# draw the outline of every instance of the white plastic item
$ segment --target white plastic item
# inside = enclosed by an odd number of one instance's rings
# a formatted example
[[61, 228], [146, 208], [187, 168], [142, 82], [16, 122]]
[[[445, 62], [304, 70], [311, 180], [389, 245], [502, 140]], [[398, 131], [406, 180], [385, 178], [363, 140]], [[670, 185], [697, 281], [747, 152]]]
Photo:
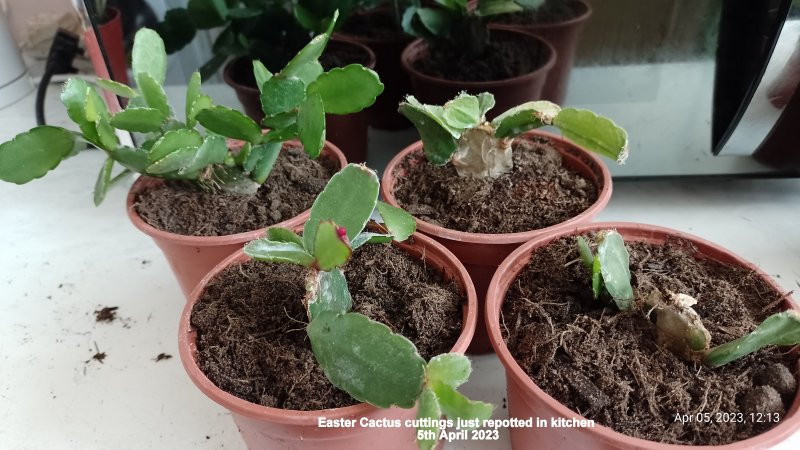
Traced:
[[15, 42], [10, 32], [4, 13], [0, 10], [0, 61], [3, 61], [0, 65], [0, 109], [12, 104], [29, 94], [34, 88]]

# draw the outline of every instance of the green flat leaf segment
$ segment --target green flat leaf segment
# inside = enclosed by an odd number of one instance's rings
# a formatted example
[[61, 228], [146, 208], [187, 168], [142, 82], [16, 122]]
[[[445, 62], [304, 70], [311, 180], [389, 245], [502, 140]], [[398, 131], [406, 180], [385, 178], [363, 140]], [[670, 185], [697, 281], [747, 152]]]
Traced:
[[378, 233], [366, 232], [361, 232], [351, 243], [351, 248], [354, 250], [365, 244], [371, 244], [388, 243], [393, 241], [394, 239], [393, 235], [382, 234]]
[[494, 406], [484, 402], [471, 400], [455, 390], [451, 385], [442, 383], [434, 383], [431, 387], [438, 399], [442, 411], [449, 419], [453, 420], [460, 419], [464, 421], [478, 419], [478, 424], [491, 417]]
[[410, 237], [416, 230], [416, 222], [413, 217], [409, 213], [402, 209], [388, 204], [380, 200], [377, 204], [377, 209], [383, 220], [384, 224], [396, 241], [404, 241]]
[[303, 239], [304, 247], [313, 254], [317, 231], [321, 221], [329, 220], [345, 228], [348, 240], [352, 241], [364, 228], [372, 213], [377, 201], [379, 185], [377, 174], [363, 165], [349, 164], [330, 179], [324, 190], [318, 195], [312, 206], [309, 219], [304, 226]]
[[169, 131], [156, 141], [149, 153], [149, 161], [153, 163], [160, 160], [169, 154], [179, 149], [186, 148], [198, 148], [203, 142], [202, 136], [196, 131], [192, 129], [180, 129], [178, 130]]
[[556, 115], [553, 121], [553, 125], [559, 128], [564, 136], [575, 143], [591, 151], [614, 160], [620, 164], [624, 163], [628, 155], [628, 140], [627, 133], [608, 118], [598, 115], [591, 111], [571, 108], [564, 108]]
[[213, 106], [199, 112], [196, 117], [197, 121], [207, 129], [213, 132], [229, 138], [247, 141], [253, 144], [258, 143], [261, 139], [261, 128], [257, 123], [247, 116], [236, 110], [223, 106]]
[[18, 135], [13, 139], [0, 145], [0, 179], [17, 184], [23, 184], [43, 176], [49, 171], [53, 169], [64, 159], [74, 154], [81, 144], [73, 133], [62, 128], [51, 126], [40, 126]]
[[323, 271], [328, 271], [343, 265], [348, 261], [352, 253], [346, 233], [345, 229], [330, 221], [321, 221], [318, 226], [313, 254], [316, 260], [316, 266]]
[[495, 137], [502, 138], [514, 137], [527, 131], [547, 125], [552, 124], [555, 118], [561, 109], [559, 106], [548, 101], [532, 101], [516, 106], [501, 114], [492, 121], [492, 125], [495, 129]]
[[630, 281], [629, 256], [622, 237], [617, 231], [608, 230], [598, 245], [596, 259], [599, 263], [604, 285], [607, 290], [620, 310], [626, 310], [632, 308], [633, 298], [633, 292]]
[[329, 312], [337, 314], [343, 314], [348, 312], [352, 306], [352, 299], [348, 289], [346, 280], [343, 274], [339, 268], [335, 268], [329, 271], [321, 271], [316, 273], [316, 285], [310, 290], [311, 298], [308, 304], [308, 308], [309, 316], [312, 320], [324, 312]]
[[278, 263], [289, 263], [309, 267], [313, 265], [315, 261], [314, 257], [310, 254], [301, 246], [293, 242], [276, 242], [263, 238], [249, 242], [244, 248], [244, 252], [255, 260]]
[[115, 94], [116, 95], [127, 98], [134, 98], [139, 95], [133, 89], [126, 85], [112, 80], [104, 79], [101, 78], [96, 80], [97, 85], [106, 90]]
[[324, 145], [326, 126], [324, 106], [321, 96], [317, 93], [309, 93], [308, 97], [303, 101], [298, 110], [297, 117], [297, 127], [299, 138], [304, 150], [309, 157], [315, 160], [319, 155]]
[[286, 228], [280, 227], [272, 227], [267, 230], [267, 236], [269, 240], [277, 242], [282, 242], [295, 243], [302, 247], [302, 238], [298, 235], [292, 231]]
[[137, 82], [141, 85], [140, 74], [145, 73], [149, 75], [158, 85], [163, 85], [165, 80], [167, 59], [163, 39], [154, 31], [147, 28], [142, 28], [136, 33], [132, 53], [132, 71]]
[[325, 113], [334, 114], [349, 114], [361, 111], [375, 102], [377, 96], [383, 92], [384, 86], [375, 72], [358, 64], [352, 64], [342, 68], [335, 68], [326, 73], [321, 74], [317, 79], [308, 86], [308, 94], [320, 94]]
[[471, 373], [471, 364], [468, 358], [462, 354], [456, 353], [447, 353], [431, 358], [426, 367], [426, 377], [427, 381], [430, 385], [437, 384], [444, 384], [455, 388], [461, 385], [467, 381]]
[[[422, 392], [419, 398], [417, 412], [417, 419], [422, 419], [427, 418], [433, 423], [441, 418], [442, 412], [436, 395], [430, 387], [425, 387]], [[429, 427], [417, 427], [418, 437], [428, 435], [437, 437], [432, 439], [417, 439], [418, 448], [421, 450], [432, 450], [438, 442], [438, 437], [441, 431], [440, 427], [436, 426]], [[423, 430], [430, 432], [428, 433], [419, 433]]]
[[769, 345], [779, 345], [784, 346], [800, 344], [800, 314], [795, 310], [788, 310], [768, 316], [754, 331], [744, 336], [711, 349], [704, 358], [704, 363], [712, 367], [720, 366], [741, 358], [762, 348]]
[[113, 115], [110, 120], [110, 124], [115, 128], [129, 131], [146, 133], [159, 131], [166, 120], [166, 118], [161, 111], [153, 108], [129, 108]]
[[424, 361], [419, 355], [413, 343], [401, 335], [392, 333], [389, 327], [356, 313], [338, 314], [323, 312], [313, 319], [307, 329], [314, 354], [325, 374], [332, 384], [347, 392], [356, 399], [381, 408], [387, 408], [393, 405], [405, 408], [413, 407], [422, 390], [424, 379]]

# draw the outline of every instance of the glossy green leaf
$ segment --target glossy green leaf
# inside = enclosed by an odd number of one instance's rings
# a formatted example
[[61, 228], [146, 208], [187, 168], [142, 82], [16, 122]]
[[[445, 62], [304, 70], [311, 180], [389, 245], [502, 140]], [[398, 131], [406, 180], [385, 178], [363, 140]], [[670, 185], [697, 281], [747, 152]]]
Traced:
[[147, 167], [146, 172], [151, 175], [161, 175], [174, 174], [176, 175], [191, 164], [198, 149], [197, 147], [182, 147], [184, 148], [179, 148], [167, 154], [162, 158]]
[[187, 86], [185, 110], [185, 115], [188, 128], [194, 128], [195, 124], [195, 114], [192, 113], [193, 106], [200, 96], [203, 95], [201, 88], [202, 80], [199, 72], [194, 72], [191, 77]]
[[347, 283], [344, 275], [339, 268], [334, 268], [329, 271], [323, 271], [317, 272], [316, 284], [312, 289], [313, 295], [308, 304], [309, 315], [312, 320], [325, 311], [337, 314], [343, 314], [348, 312], [352, 306], [352, 299], [348, 289]]
[[191, 158], [178, 172], [179, 175], [191, 175], [190, 178], [195, 178], [200, 171], [211, 165], [218, 164], [222, 164], [225, 160], [228, 154], [228, 149], [226, 141], [223, 137], [213, 135], [207, 137], [199, 148], [193, 154]]
[[520, 12], [524, 10], [521, 6], [510, 0], [481, 0], [475, 14], [482, 17], [486, 17], [501, 14]]
[[251, 176], [254, 181], [259, 184], [263, 184], [267, 179], [280, 153], [282, 146], [282, 142], [270, 142], [265, 144], [254, 146], [252, 151], [260, 154], [254, 166]]
[[345, 391], [356, 399], [381, 408], [387, 408], [393, 405], [405, 408], [412, 408], [423, 387], [424, 375], [424, 362], [411, 341], [400, 335], [392, 333], [389, 327], [356, 313], [338, 314], [323, 312], [313, 319], [307, 329], [313, 351], [317, 361], [332, 384]]
[[134, 43], [131, 55], [132, 61], [132, 70], [134, 77], [142, 90], [142, 85], [141, 74], [147, 74], [159, 86], [163, 85], [166, 76], [167, 58], [164, 43], [160, 36], [153, 30], [146, 28], [142, 28], [135, 34]]
[[313, 254], [316, 260], [317, 267], [323, 271], [328, 271], [342, 266], [348, 261], [352, 253], [346, 233], [345, 229], [330, 221], [322, 221], [318, 225]]
[[495, 101], [494, 97], [491, 93], [485, 92], [477, 95], [480, 116], [485, 120], [485, 116], [488, 111], [492, 109], [495, 105]]
[[577, 236], [577, 244], [581, 260], [586, 269], [591, 271], [593, 264], [594, 260], [594, 256], [586, 240], [581, 236]]
[[152, 108], [130, 108], [119, 112], [110, 118], [110, 124], [115, 128], [133, 132], [141, 132], [143, 133], [159, 131], [166, 118], [159, 110]]
[[150, 164], [149, 156], [147, 151], [141, 148], [135, 148], [123, 146], [110, 151], [111, 156], [116, 161], [131, 171], [138, 173], [144, 173], [146, 169]]
[[352, 64], [342, 68], [335, 68], [321, 75], [312, 83], [308, 87], [308, 96], [316, 93], [321, 96], [325, 112], [332, 114], [349, 114], [358, 112], [372, 105], [375, 101], [377, 96], [383, 92], [384, 87], [379, 78], [378, 74], [369, 69], [357, 64]]
[[199, 113], [205, 110], [213, 107], [213, 100], [209, 96], [202, 94], [197, 97], [188, 112], [189, 114], [187, 117], [187, 127], [192, 128], [196, 125], [196, 118]]
[[281, 129], [275, 129], [271, 130], [264, 136], [264, 140], [268, 142], [284, 142], [284, 141], [297, 138], [298, 132], [298, 128], [296, 124], [293, 124]]
[[[425, 386], [419, 398], [416, 419], [429, 419], [429, 423], [438, 423], [442, 414], [438, 399], [431, 388]], [[417, 427], [417, 445], [420, 450], [432, 450], [438, 442], [438, 437], [441, 432], [441, 428], [437, 425], [426, 427]], [[436, 438], [430, 439], [419, 439], [420, 436], [436, 436]], [[429, 433], [420, 432], [423, 430]]]
[[475, 127], [480, 123], [481, 117], [481, 108], [477, 97], [463, 93], [444, 104], [443, 111], [444, 119], [451, 127], [463, 129]]
[[599, 258], [594, 258], [591, 267], [591, 277], [593, 297], [595, 300], [599, 299], [604, 286], [603, 283], [601, 263]]
[[615, 231], [609, 230], [598, 244], [596, 257], [599, 262], [603, 280], [606, 289], [612, 297], [617, 306], [621, 310], [627, 310], [631, 308], [633, 303], [633, 292], [630, 281], [629, 256], [621, 235]]
[[302, 66], [310, 62], [318, 60], [327, 45], [334, 25], [338, 18], [338, 10], [333, 16], [327, 32], [316, 36], [303, 48], [295, 56], [280, 73], [287, 77], [295, 76]]
[[270, 241], [280, 242], [295, 243], [300, 246], [303, 246], [302, 238], [298, 235], [292, 231], [286, 228], [278, 227], [272, 227], [267, 230], [267, 236]]
[[355, 237], [351, 242], [351, 246], [353, 250], [354, 250], [365, 244], [371, 244], [388, 243], [393, 241], [394, 239], [393, 235], [388, 234], [384, 234], [369, 232], [362, 232]]
[[270, 116], [291, 111], [298, 107], [306, 97], [305, 85], [301, 79], [296, 77], [291, 77], [287, 78], [280, 76], [274, 76], [268, 80], [263, 84], [260, 98], [263, 110], [266, 116]]
[[100, 78], [95, 81], [100, 87], [119, 96], [127, 98], [134, 98], [139, 95], [133, 89], [126, 85], [112, 80], [104, 79]]
[[[301, 79], [305, 86], [309, 86], [315, 81], [324, 73], [324, 69], [319, 61], [312, 61], [298, 67], [292, 71], [292, 76]], [[288, 76], [283, 73], [282, 71], [282, 76]]]
[[586, 149], [614, 160], [620, 164], [624, 163], [628, 155], [628, 142], [627, 133], [608, 118], [598, 115], [591, 111], [571, 108], [561, 110], [555, 117], [552, 124], [559, 128], [565, 137]]
[[165, 117], [172, 117], [172, 111], [166, 94], [162, 86], [158, 83], [147, 73], [143, 73], [139, 75], [138, 82], [142, 95], [148, 107], [159, 110]]
[[457, 146], [456, 140], [448, 130], [432, 118], [427, 112], [412, 104], [407, 101], [402, 103], [399, 108], [399, 112], [411, 121], [417, 129], [423, 144], [423, 148], [426, 156], [429, 162], [435, 165], [443, 165], [447, 163], [455, 151]]
[[481, 422], [490, 418], [494, 409], [493, 405], [484, 402], [471, 400], [455, 390], [451, 385], [440, 383], [431, 384], [431, 386], [437, 397], [442, 411], [449, 419], [453, 420], [460, 419], [464, 420], [477, 419]]
[[183, 129], [166, 132], [162, 137], [157, 140], [149, 152], [149, 159], [151, 163], [158, 161], [170, 153], [182, 148], [196, 148], [203, 144], [203, 138], [198, 132], [192, 129]]
[[225, 0], [189, 0], [187, 7], [190, 16], [195, 25], [201, 29], [206, 29], [213, 28], [224, 25], [226, 21], [226, 17], [228, 13], [228, 7]]
[[0, 179], [7, 182], [22, 184], [43, 176], [49, 171], [53, 169], [64, 159], [72, 155], [80, 143], [72, 132], [53, 126], [39, 126], [18, 135], [11, 140], [0, 144]]
[[86, 81], [80, 78], [70, 78], [64, 85], [60, 96], [61, 102], [65, 105], [69, 118], [78, 125], [84, 136], [92, 143], [99, 143], [98, 135], [95, 124], [86, 117], [86, 105], [88, 93], [90, 87]]
[[269, 262], [297, 264], [302, 266], [309, 267], [314, 264], [314, 257], [303, 249], [299, 244], [292, 242], [276, 242], [263, 238], [249, 242], [244, 248], [244, 251], [247, 255], [256, 260]]
[[203, 110], [197, 114], [197, 121], [207, 129], [213, 132], [226, 137], [236, 139], [247, 141], [254, 144], [261, 140], [261, 129], [257, 123], [247, 116], [236, 110], [223, 106], [214, 106]]
[[318, 157], [324, 145], [325, 137], [325, 127], [326, 127], [324, 106], [321, 96], [317, 93], [310, 93], [300, 106], [297, 115], [297, 126], [299, 139], [303, 146], [304, 150], [310, 158], [315, 159]]
[[114, 166], [114, 160], [109, 157], [106, 160], [98, 176], [94, 189], [93, 198], [95, 206], [100, 205], [105, 197], [109, 186], [111, 182], [113, 166]]
[[530, 130], [551, 124], [560, 110], [559, 106], [551, 102], [542, 100], [529, 102], [519, 105], [508, 110], [497, 117], [492, 121], [492, 125], [496, 128], [495, 135], [499, 138], [513, 137]]
[[438, 383], [445, 384], [455, 388], [461, 385], [467, 381], [472, 371], [471, 364], [468, 358], [462, 354], [456, 353], [448, 353], [433, 357], [428, 363], [426, 367], [426, 378], [431, 385]]
[[383, 220], [386, 227], [393, 236], [395, 241], [404, 241], [410, 237], [416, 230], [416, 222], [410, 214], [401, 208], [396, 207], [382, 201], [377, 202], [377, 208]]
[[416, 15], [420, 21], [421, 24], [432, 34], [439, 37], [446, 36], [450, 30], [453, 24], [453, 17], [445, 11], [432, 8], [418, 8], [416, 11]]
[[704, 363], [712, 367], [720, 366], [741, 358], [762, 348], [769, 345], [779, 345], [784, 346], [800, 344], [800, 314], [795, 310], [788, 310], [768, 316], [754, 331], [744, 336], [711, 349], [704, 358]]
[[281, 129], [289, 127], [296, 125], [297, 118], [297, 114], [294, 110], [290, 112], [282, 113], [274, 115], [275, 116], [265, 117], [262, 121], [262, 125], [268, 128], [275, 129]]
[[257, 60], [252, 61], [254, 75], [255, 77], [257, 86], [260, 92], [262, 90], [263, 86], [273, 75], [261, 61]]
[[321, 221], [330, 220], [346, 229], [348, 240], [352, 241], [364, 228], [372, 213], [377, 201], [379, 185], [378, 179], [375, 172], [363, 165], [349, 164], [331, 178], [325, 188], [317, 197], [312, 206], [309, 218], [304, 227], [303, 239], [305, 248], [313, 253], [317, 230]]

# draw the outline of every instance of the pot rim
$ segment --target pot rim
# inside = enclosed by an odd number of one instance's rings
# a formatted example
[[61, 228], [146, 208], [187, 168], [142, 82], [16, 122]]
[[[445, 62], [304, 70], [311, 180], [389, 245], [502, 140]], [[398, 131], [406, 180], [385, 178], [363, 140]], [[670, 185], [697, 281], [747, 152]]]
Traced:
[[[512, 267], [529, 256], [535, 250], [542, 247], [559, 238], [602, 229], [618, 229], [623, 235], [627, 232], [640, 237], [646, 234], [653, 235], [663, 235], [685, 239], [697, 246], [698, 251], [712, 259], [717, 260], [716, 256], [707, 254], [712, 251], [731, 259], [731, 265], [737, 265], [752, 270], [777, 292], [785, 294], [785, 290], [778, 285], [761, 269], [734, 253], [721, 246], [689, 233], [659, 226], [633, 222], [615, 222], [598, 222], [574, 227], [530, 240], [512, 252], [500, 265], [491, 280], [486, 297], [485, 321], [491, 344], [504, 367], [507, 379], [514, 382], [525, 391], [530, 392], [556, 411], [560, 416], [586, 419], [580, 414], [573, 411], [540, 388], [518, 364], [503, 341], [500, 329], [499, 313], [505, 300], [505, 296], [510, 285], [525, 265], [514, 271], [514, 277], [507, 285], [499, 280], [504, 273], [512, 271]], [[643, 448], [659, 450], [717, 450], [763, 448], [776, 445], [795, 433], [800, 423], [800, 390], [798, 390], [791, 408], [775, 427], [765, 432], [749, 438], [729, 444], [712, 446], [698, 446], [662, 443], [629, 436], [600, 424], [585, 429], [588, 434], [605, 442], [613, 442], [628, 448]], [[783, 297], [788, 308], [799, 309], [798, 305], [788, 294]]]
[[[525, 242], [538, 235], [549, 234], [574, 226], [587, 220], [602, 211], [610, 200], [612, 192], [612, 181], [609, 169], [596, 155], [584, 149], [580, 146], [562, 137], [549, 132], [537, 130], [531, 130], [519, 136], [523, 137], [538, 136], [543, 137], [556, 141], [573, 148], [579, 152], [594, 165], [593, 169], [597, 169], [602, 186], [598, 186], [598, 197], [588, 208], [579, 214], [564, 221], [544, 228], [513, 233], [474, 233], [455, 230], [439, 226], [414, 217], [418, 230], [424, 233], [450, 240], [464, 242], [480, 244], [515, 244]], [[382, 196], [386, 202], [396, 206], [400, 206], [394, 194], [394, 173], [403, 160], [413, 152], [422, 151], [422, 141], [416, 141], [398, 153], [388, 164], [384, 170], [380, 188]]]
[[[134, 203], [136, 196], [146, 187], [155, 183], [161, 183], [163, 179], [153, 178], [141, 174], [136, 180], [129, 190], [126, 200], [126, 208], [128, 217], [135, 227], [152, 238], [186, 246], [207, 247], [234, 244], [255, 239], [263, 235], [265, 229], [270, 227], [283, 226], [293, 227], [297, 223], [303, 223], [310, 214], [310, 208], [293, 217], [281, 222], [255, 230], [223, 236], [191, 236], [172, 233], [154, 227], [143, 220], [135, 210]], [[346, 157], [337, 146], [326, 140], [321, 155], [325, 155], [334, 161], [338, 161], [340, 170], [347, 165]]]
[[538, 23], [518, 23], [514, 24], [501, 22], [490, 22], [490, 27], [496, 29], [522, 29], [534, 32], [537, 30], [547, 30], [557, 28], [567, 27], [579, 24], [589, 19], [593, 13], [593, 10], [590, 4], [584, 0], [573, 0], [576, 2], [582, 4], [585, 9], [582, 13], [569, 19], [556, 22]]
[[[260, 93], [257, 87], [242, 84], [235, 80], [233, 75], [234, 71], [234, 66], [241, 61], [248, 58], [245, 56], [238, 56], [226, 62], [223, 69], [223, 80], [227, 84], [235, 89], [243, 91], [255, 96]], [[368, 62], [364, 67], [374, 70], [377, 60], [375, 53], [368, 47], [362, 43], [348, 36], [342, 35], [334, 35], [330, 37], [330, 41], [351, 45], [357, 48], [367, 54]]]
[[[257, 405], [237, 397], [217, 387], [202, 371], [197, 365], [195, 335], [190, 336], [190, 318], [193, 307], [207, 284], [218, 274], [232, 264], [251, 259], [240, 249], [225, 259], [216, 266], [196, 285], [184, 307], [180, 320], [178, 340], [179, 354], [185, 370], [195, 385], [208, 397], [233, 413], [259, 420], [265, 420], [277, 423], [306, 426], [317, 425], [319, 417], [337, 418], [363, 416], [371, 412], [381, 409], [366, 403], [361, 403], [345, 407], [310, 411], [288, 410]], [[477, 322], [477, 294], [470, 277], [462, 263], [446, 248], [431, 238], [417, 232], [412, 235], [413, 243], [402, 243], [411, 246], [423, 245], [428, 248], [433, 248], [441, 254], [464, 284], [467, 301], [463, 306], [464, 316], [462, 330], [450, 353], [464, 353], [473, 337]]]
[[422, 48], [427, 47], [427, 43], [421, 38], [416, 39], [408, 44], [401, 54], [401, 65], [406, 72], [415, 77], [425, 80], [430, 83], [443, 84], [457, 84], [465, 89], [476, 90], [489, 90], [493, 88], [505, 86], [518, 83], [523, 84], [541, 75], [546, 74], [555, 65], [556, 57], [556, 52], [554, 48], [550, 43], [533, 33], [525, 30], [517, 29], [493, 28], [493, 31], [503, 33], [514, 34], [518, 34], [537, 41], [549, 50], [549, 55], [546, 62], [541, 66], [530, 72], [513, 77], [500, 80], [484, 81], [455, 81], [429, 75], [422, 72], [413, 67], [412, 60], [415, 59], [413, 53]]

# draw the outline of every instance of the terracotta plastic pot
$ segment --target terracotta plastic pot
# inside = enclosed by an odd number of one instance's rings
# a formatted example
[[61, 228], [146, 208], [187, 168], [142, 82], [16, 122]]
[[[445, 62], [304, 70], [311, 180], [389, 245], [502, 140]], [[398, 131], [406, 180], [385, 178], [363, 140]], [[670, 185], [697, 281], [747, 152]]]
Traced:
[[[472, 279], [478, 294], [479, 311], [482, 315], [484, 298], [491, 279], [499, 264], [522, 243], [539, 236], [552, 234], [590, 221], [594, 217], [606, 206], [611, 196], [612, 188], [611, 176], [607, 168], [596, 156], [571, 142], [550, 133], [539, 131], [531, 131], [518, 138], [539, 136], [548, 138], [561, 154], [564, 165], [585, 177], [597, 187], [598, 197], [592, 205], [580, 214], [564, 222], [545, 228], [516, 233], [496, 234], [472, 233], [452, 230], [415, 218], [418, 231], [431, 236], [453, 252], [465, 266]], [[384, 171], [381, 183], [381, 195], [386, 202], [395, 206], [401, 206], [394, 195], [395, 180], [406, 175], [399, 165], [412, 153], [422, 153], [422, 143], [419, 141], [406, 148], [391, 160]], [[492, 350], [485, 327], [479, 322], [473, 342], [469, 349], [469, 353], [486, 353]]]
[[529, 73], [516, 77], [502, 80], [473, 82], [461, 81], [454, 81], [436, 77], [425, 74], [415, 68], [416, 62], [429, 56], [428, 46], [422, 39], [418, 39], [409, 44], [403, 52], [401, 60], [403, 69], [410, 74], [413, 93], [417, 99], [424, 103], [431, 104], [442, 104], [463, 92], [474, 94], [489, 92], [494, 95], [496, 104], [487, 116], [490, 120], [501, 113], [521, 103], [541, 99], [541, 92], [549, 72], [555, 63], [555, 52], [550, 44], [530, 33], [517, 30], [494, 30], [492, 35], [512, 35], [516, 38], [529, 40], [529, 45], [539, 45], [549, 53], [545, 63], [537, 69]]
[[[139, 230], [151, 237], [164, 254], [184, 294], [187, 298], [199, 281], [215, 266], [226, 257], [242, 247], [246, 243], [263, 235], [264, 229], [223, 236], [186, 236], [160, 230], [148, 224], [140, 218], [134, 207], [134, 202], [138, 194], [145, 189], [164, 182], [163, 180], [142, 176], [134, 182], [129, 192], [126, 203], [129, 219]], [[335, 145], [326, 142], [320, 157], [336, 161], [341, 169], [347, 164], [345, 157]], [[310, 214], [309, 209], [295, 217], [274, 225], [292, 228], [304, 223]]]
[[[366, 110], [357, 113], [342, 115], [326, 115], [326, 139], [340, 148], [350, 162], [365, 162], [367, 154], [368, 124], [368, 114]], [[226, 83], [234, 89], [237, 97], [244, 107], [246, 114], [258, 123], [265, 117], [261, 106], [259, 90], [246, 82], [252, 71], [252, 63], [248, 58], [240, 57], [230, 61], [224, 66], [223, 77]], [[338, 48], [347, 48], [356, 49], [364, 54], [368, 62], [362, 65], [374, 69], [376, 62], [375, 54], [368, 47], [341, 37], [332, 37], [326, 50], [334, 50]]]
[[493, 29], [514, 29], [529, 32], [542, 38], [552, 45], [556, 54], [555, 64], [548, 74], [547, 78], [541, 93], [541, 98], [560, 104], [564, 103], [569, 81], [569, 75], [572, 67], [579, 38], [585, 22], [591, 17], [592, 10], [589, 4], [582, 0], [573, 0], [581, 11], [577, 16], [565, 21], [546, 23], [511, 24], [496, 22], [489, 25]]
[[[573, 227], [529, 241], [512, 253], [499, 267], [491, 282], [486, 299], [486, 323], [494, 349], [506, 370], [509, 418], [542, 418], [548, 421], [552, 418], [585, 419], [540, 389], [517, 363], [504, 343], [500, 329], [499, 316], [508, 288], [530, 261], [532, 253], [561, 237], [605, 229], [615, 228], [626, 240], [661, 244], [671, 237], [676, 237], [690, 241], [702, 256], [728, 264], [745, 267], [754, 271], [778, 292], [784, 292], [768, 275], [747, 261], [717, 245], [690, 234], [655, 226], [634, 223], [610, 222]], [[728, 445], [716, 446], [688, 446], [658, 443], [628, 436], [601, 425], [581, 428], [512, 428], [510, 432], [512, 447], [551, 449], [557, 448], [606, 449], [626, 449], [689, 450], [706, 449], [710, 450], [761, 449], [772, 447], [794, 434], [800, 425], [800, 395], [797, 395], [789, 411], [777, 426], [757, 436]], [[797, 305], [786, 295], [783, 307], [797, 309]]]
[[[403, 70], [401, 63], [401, 55], [406, 46], [414, 39], [412, 36], [401, 33], [390, 37], [369, 37], [341, 32], [336, 35], [357, 42], [370, 48], [376, 56], [376, 64], [375, 69], [385, 86], [384, 92], [377, 98], [375, 104], [367, 110], [369, 124], [376, 129], [387, 130], [397, 130], [410, 128], [411, 124], [408, 120], [397, 112], [398, 105], [406, 95], [411, 92], [411, 83], [408, 73]], [[386, 14], [392, 14], [389, 7], [381, 7], [354, 13], [365, 18]]]
[[[353, 428], [319, 428], [318, 421], [321, 416], [330, 419], [355, 419], [357, 424], [362, 418], [373, 419], [399, 419], [403, 422], [416, 416], [415, 409], [404, 409], [398, 408], [380, 409], [364, 403], [347, 407], [314, 411], [286, 410], [262, 406], [243, 400], [216, 387], [199, 368], [197, 362], [196, 333], [190, 323], [190, 316], [194, 305], [210, 280], [230, 265], [249, 260], [241, 249], [218, 265], [197, 285], [183, 311], [179, 331], [179, 353], [185, 369], [196, 386], [210, 398], [230, 411], [249, 450], [289, 449], [325, 450], [350, 449], [412, 450], [417, 448], [415, 441], [416, 434], [414, 428], [369, 428], [357, 426]], [[451, 352], [464, 353], [472, 338], [477, 320], [476, 295], [468, 274], [461, 263], [445, 248], [431, 239], [415, 233], [412, 243], [393, 243], [418, 259], [424, 257], [428, 265], [440, 270], [457, 284], [467, 298], [463, 314], [463, 329]]]

